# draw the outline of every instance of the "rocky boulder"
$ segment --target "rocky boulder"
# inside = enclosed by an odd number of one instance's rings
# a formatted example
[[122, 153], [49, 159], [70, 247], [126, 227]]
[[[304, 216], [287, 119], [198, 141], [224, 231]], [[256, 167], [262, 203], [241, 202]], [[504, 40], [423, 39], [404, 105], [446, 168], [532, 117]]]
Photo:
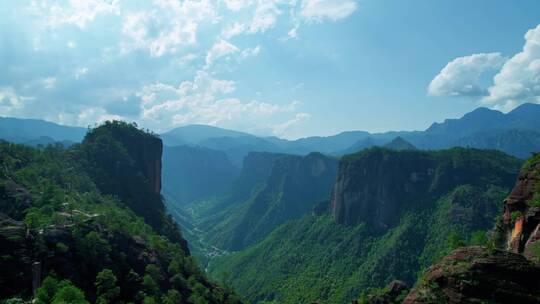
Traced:
[[490, 251], [483, 247], [476, 246], [457, 249], [437, 263], [429, 268], [411, 292], [402, 303], [408, 304], [419, 303], [487, 303], [540, 303], [540, 297], [540, 269], [521, 255], [502, 250]]

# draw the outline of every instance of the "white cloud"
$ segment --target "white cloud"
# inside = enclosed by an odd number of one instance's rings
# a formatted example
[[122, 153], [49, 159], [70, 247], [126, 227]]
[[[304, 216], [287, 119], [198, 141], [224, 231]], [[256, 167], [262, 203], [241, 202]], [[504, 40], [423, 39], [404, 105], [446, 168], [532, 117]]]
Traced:
[[254, 100], [246, 102], [229, 95], [235, 91], [235, 81], [218, 79], [206, 71], [198, 71], [193, 81], [184, 81], [177, 87], [161, 83], [157, 83], [143, 88], [139, 94], [143, 102], [142, 106], [143, 110], [142, 117], [144, 124], [159, 130], [164, 128], [196, 123], [201, 124], [218, 125], [222, 127], [240, 128], [249, 131], [272, 132], [268, 127], [282, 114], [295, 112], [299, 104], [298, 102], [292, 102], [284, 105]]
[[260, 52], [261, 48], [260, 46], [257, 46], [253, 48], [249, 48], [242, 50], [241, 54], [241, 58], [244, 59], [249, 57], [253, 57], [257, 56]]
[[238, 11], [252, 4], [252, 1], [250, 0], [224, 0], [224, 2], [229, 10], [234, 11]]
[[202, 0], [198, 1], [192, 0], [181, 1], [171, 0], [154, 0], [155, 5], [151, 10], [130, 12], [124, 14], [122, 33], [129, 39], [125, 44], [123, 48], [124, 52], [128, 52], [133, 49], [147, 49], [152, 57], [160, 57], [168, 53], [174, 54], [182, 47], [195, 45], [197, 42], [197, 30], [201, 22], [217, 22], [218, 18], [214, 5], [208, 0]]
[[481, 102], [493, 106], [502, 110], [509, 110], [523, 103], [527, 102], [540, 103], [540, 24], [537, 27], [528, 31], [525, 36], [525, 43], [522, 51], [516, 54], [505, 63], [500, 71], [494, 78], [494, 84], [488, 90], [489, 94]]
[[280, 137], [286, 134], [287, 131], [294, 126], [295, 126], [308, 119], [312, 116], [307, 113], [297, 113], [294, 118], [291, 119], [283, 123], [275, 125], [272, 127], [272, 131], [274, 135]]
[[68, 48], [72, 49], [76, 47], [77, 46], [75, 42], [71, 41], [68, 41], [67, 44]]
[[20, 111], [24, 109], [26, 102], [30, 101], [35, 100], [35, 97], [23, 96], [18, 95], [12, 87], [0, 87], [0, 115], [5, 116], [20, 116]]
[[292, 28], [288, 33], [287, 36], [291, 39], [297, 39], [298, 37], [298, 27], [296, 27]]
[[352, 0], [303, 0], [301, 4], [300, 16], [308, 20], [313, 21], [322, 21], [326, 19], [334, 21], [342, 19], [347, 17], [353, 13], [357, 9], [357, 5], [356, 1]]
[[107, 111], [100, 107], [89, 107], [83, 109], [76, 117], [75, 124], [81, 126], [87, 126], [97, 124], [104, 122], [108, 120], [120, 120], [125, 119], [121, 116], [108, 114]]
[[274, 26], [277, 20], [277, 18], [281, 13], [277, 5], [279, 2], [279, 0], [258, 0], [256, 8], [251, 23], [249, 27], [249, 32], [252, 33], [262, 32], [263, 33]]
[[56, 1], [32, 1], [30, 8], [30, 11], [34, 14], [42, 18], [46, 26], [51, 27], [57, 27], [66, 24], [73, 25], [82, 28], [86, 28], [87, 24], [95, 20], [100, 15], [115, 14], [119, 14], [120, 8], [120, 0], [69, 0], [66, 6]]
[[208, 52], [206, 58], [206, 66], [208, 67], [212, 65], [216, 59], [217, 59], [236, 53], [240, 51], [238, 47], [227, 41], [222, 39], [221, 39], [215, 43]]
[[54, 77], [48, 77], [46, 78], [45, 78], [41, 81], [44, 88], [47, 89], [54, 89], [56, 85], [57, 79]]
[[481, 53], [468, 56], [460, 57], [455, 59], [446, 65], [434, 79], [430, 83], [428, 89], [428, 94], [434, 96], [481, 96], [487, 94], [486, 90], [480, 83], [480, 77], [489, 71], [494, 71], [500, 68], [506, 60], [500, 53]]
[[74, 75], [75, 79], [79, 79], [88, 73], [89, 69], [85, 67], [81, 67], [83, 68], [79, 68], [75, 71]]
[[246, 29], [246, 25], [242, 23], [238, 22], [234, 22], [234, 23], [229, 25], [222, 30], [221, 35], [223, 38], [228, 39], [239, 35], [243, 33]]

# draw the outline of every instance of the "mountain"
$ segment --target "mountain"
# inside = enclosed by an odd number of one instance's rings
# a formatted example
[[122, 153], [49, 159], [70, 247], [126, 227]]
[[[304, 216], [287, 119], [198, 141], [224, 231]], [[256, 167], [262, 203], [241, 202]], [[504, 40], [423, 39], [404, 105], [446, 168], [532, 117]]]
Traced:
[[205, 125], [186, 125], [188, 126], [179, 127], [161, 134], [161, 137], [165, 145], [173, 146], [184, 145], [199, 145], [203, 141], [212, 138], [220, 138], [255, 137], [253, 135], [241, 132], [219, 128], [217, 127]]
[[241, 303], [231, 290], [212, 283], [196, 265], [179, 230], [166, 214], [160, 197], [161, 139], [126, 123], [110, 122], [89, 131], [82, 143], [69, 148], [56, 145], [38, 149], [4, 142], [0, 143], [0, 252], [0, 301], [8, 303], [25, 303], [34, 297], [38, 303]]
[[391, 150], [395, 150], [399, 151], [404, 150], [416, 150], [416, 147], [402, 138], [402, 137], [397, 136], [395, 139], [388, 143], [383, 146], [383, 147]]
[[[80, 142], [88, 130], [84, 128], [63, 126], [53, 123], [36, 119], [24, 119], [0, 117], [0, 139], [17, 143], [30, 143], [31, 145], [42, 144], [46, 144], [57, 141]], [[37, 140], [41, 139], [37, 142], [31, 142]]]
[[488, 247], [471, 247], [459, 248], [428, 269], [402, 303], [408, 304], [419, 303], [479, 303], [483, 302], [506, 303], [518, 302], [523, 303], [540, 303], [540, 282], [537, 278], [540, 274], [540, 225], [539, 221], [540, 191], [540, 153], [529, 159], [522, 168], [515, 185], [509, 196], [504, 201], [504, 210], [502, 218], [498, 218]]
[[[244, 156], [253, 151], [304, 155], [315, 152], [338, 156], [354, 153], [373, 146], [384, 146], [399, 136], [417, 148], [430, 150], [451, 148], [456, 146], [489, 149], [496, 149], [521, 158], [528, 158], [532, 152], [540, 151], [540, 124], [537, 118], [540, 114], [540, 104], [523, 104], [506, 114], [485, 108], [478, 108], [458, 119], [448, 119], [440, 123], [434, 123], [424, 131], [393, 131], [382, 133], [370, 133], [362, 131], [347, 131], [336, 135], [323, 137], [317, 136], [291, 140], [287, 140], [274, 137], [259, 137], [246, 133], [203, 125], [190, 125], [177, 128], [161, 134], [161, 138], [166, 146], [199, 146], [225, 152], [230, 161], [240, 170]], [[0, 118], [0, 138], [14, 142], [32, 145], [63, 141], [66, 146], [81, 141], [86, 129], [81, 128], [62, 126], [43, 121], [8, 118]]]
[[[251, 153], [246, 159], [246, 164], [235, 191], [219, 205], [225, 207], [222, 211], [204, 220], [201, 224], [200, 229], [206, 232], [208, 240], [217, 247], [228, 250], [239, 250], [255, 243], [263, 238], [275, 228], [286, 221], [300, 217], [310, 212], [314, 205], [327, 197], [337, 172], [337, 160], [315, 152], [306, 156], [282, 155]], [[254, 173], [248, 173], [254, 165], [260, 168]]]
[[239, 170], [229, 160], [226, 154], [222, 151], [200, 147], [182, 146], [177, 146], [173, 147], [165, 146], [163, 153], [163, 192], [165, 196], [180, 204], [185, 204], [223, 194], [228, 191], [239, 174]]
[[225, 273], [230, 283], [251, 301], [274, 301], [278, 303], [307, 303], [317, 301], [328, 303], [346, 303], [358, 298], [362, 291], [374, 287], [382, 288], [395, 279], [402, 279], [410, 286], [416, 281], [421, 271], [451, 250], [456, 242], [475, 244], [483, 241], [495, 218], [501, 211], [500, 202], [510, 189], [521, 162], [500, 152], [458, 148], [432, 152], [413, 150], [396, 151], [380, 148], [374, 148], [342, 158], [329, 202], [322, 209], [320, 204], [316, 206], [317, 212], [283, 224], [258, 243], [244, 250], [213, 260], [209, 266], [210, 274], [218, 278]]

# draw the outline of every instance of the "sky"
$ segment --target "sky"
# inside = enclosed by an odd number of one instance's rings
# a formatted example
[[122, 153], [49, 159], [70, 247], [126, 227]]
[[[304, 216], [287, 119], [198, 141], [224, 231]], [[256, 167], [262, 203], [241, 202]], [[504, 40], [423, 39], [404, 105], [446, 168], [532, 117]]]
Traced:
[[422, 130], [447, 118], [457, 118], [478, 107], [483, 106], [506, 112], [525, 102], [540, 102], [540, 0], [468, 0], [175, 0], [43, 0], [39, 1], [1, 1], [0, 6], [0, 116], [43, 119], [66, 125], [89, 126], [111, 119], [134, 121], [143, 127], [159, 132], [190, 124], [206, 124], [257, 134], [291, 139], [316, 135], [330, 135], [349, 130], [380, 132], [392, 130]]

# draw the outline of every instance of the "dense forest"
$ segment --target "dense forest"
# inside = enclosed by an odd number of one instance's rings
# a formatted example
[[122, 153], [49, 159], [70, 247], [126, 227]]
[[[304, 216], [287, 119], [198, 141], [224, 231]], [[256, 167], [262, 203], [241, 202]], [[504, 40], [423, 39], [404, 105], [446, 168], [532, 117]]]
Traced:
[[241, 303], [231, 290], [212, 283], [198, 267], [177, 227], [166, 214], [160, 192], [161, 140], [154, 135], [141, 130], [134, 125], [116, 121], [106, 123], [89, 131], [81, 144], [68, 148], [58, 145], [35, 148], [4, 142], [0, 143], [0, 213], [0, 256], [0, 295], [9, 303], [24, 303], [34, 297], [38, 303]]

